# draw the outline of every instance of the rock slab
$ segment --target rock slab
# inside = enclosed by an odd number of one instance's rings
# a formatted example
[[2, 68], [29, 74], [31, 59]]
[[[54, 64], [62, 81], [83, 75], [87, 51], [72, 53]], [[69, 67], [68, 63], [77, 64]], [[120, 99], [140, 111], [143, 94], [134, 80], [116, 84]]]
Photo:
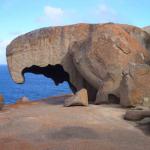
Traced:
[[[33, 104], [32, 103], [28, 105], [20, 104], [10, 105], [5, 108], [6, 112], [0, 112], [0, 150], [144, 150], [150, 150], [150, 136], [144, 134], [143, 130], [137, 128], [137, 124], [134, 122], [129, 122], [122, 119], [122, 115], [125, 113], [125, 109], [122, 109], [113, 105], [89, 105], [89, 107], [73, 107], [65, 108], [67, 107], [62, 107], [65, 97], [58, 98], [52, 98], [47, 101], [39, 101]], [[56, 104], [52, 103], [55, 101], [59, 101], [62, 103]], [[146, 132], [149, 133], [149, 127]]]
[[69, 98], [65, 100], [64, 105], [65, 107], [76, 106], [88, 106], [88, 99], [87, 90], [85, 89], [81, 89], [81, 90], [76, 93], [76, 94]]

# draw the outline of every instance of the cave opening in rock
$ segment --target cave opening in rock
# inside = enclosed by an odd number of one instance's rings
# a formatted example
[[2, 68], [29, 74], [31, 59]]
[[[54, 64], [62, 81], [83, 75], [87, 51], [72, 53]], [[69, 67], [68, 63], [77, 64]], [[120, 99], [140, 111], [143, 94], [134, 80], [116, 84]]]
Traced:
[[113, 94], [109, 94], [108, 96], [108, 100], [110, 104], [120, 104], [120, 98]]
[[57, 65], [50, 65], [43, 67], [41, 67], [34, 65], [30, 67], [26, 68], [22, 71], [22, 73], [23, 77], [25, 73], [31, 73], [44, 75], [45, 77], [50, 78], [54, 81], [55, 85], [60, 85], [58, 84], [65, 82], [63, 81], [67, 81], [73, 93], [75, 93], [77, 90], [75, 86], [70, 82], [70, 78], [68, 73], [64, 70], [63, 66], [59, 64], [55, 64]]

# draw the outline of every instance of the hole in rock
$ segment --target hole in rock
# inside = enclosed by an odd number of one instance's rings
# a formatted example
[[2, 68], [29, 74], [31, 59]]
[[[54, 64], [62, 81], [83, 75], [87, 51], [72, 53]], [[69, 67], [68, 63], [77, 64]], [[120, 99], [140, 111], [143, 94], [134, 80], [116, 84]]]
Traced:
[[[0, 93], [3, 95], [5, 104], [13, 104], [21, 98], [25, 96], [31, 100], [36, 101], [34, 100], [39, 100], [45, 98], [53, 96], [58, 96], [62, 95], [71, 94], [72, 92], [67, 81], [66, 81], [62, 83], [57, 86], [55, 84], [51, 78], [46, 78], [44, 75], [40, 74], [34, 74], [34, 71], [38, 72], [40, 70], [34, 70], [31, 69], [36, 67], [25, 68], [23, 72], [22, 72], [25, 76], [26, 82], [23, 84], [16, 84], [12, 79], [9, 72], [8, 67], [7, 65], [0, 65]], [[58, 77], [62, 74], [63, 70], [64, 69], [60, 67], [62, 66], [57, 67], [59, 65], [56, 65], [56, 67], [52, 66], [54, 67], [50, 67], [50, 73], [53, 68], [57, 71], [58, 69], [56, 68], [61, 68], [62, 72], [58, 75]], [[59, 77], [59, 80], [53, 75], [57, 83], [60, 79]], [[68, 78], [64, 77], [64, 81], [66, 78], [68, 81]], [[62, 97], [61, 103], [63, 103], [63, 99]]]
[[120, 98], [114, 95], [114, 94], [110, 94], [109, 93], [108, 98], [109, 103], [114, 104], [120, 104]]
[[28, 68], [26, 68], [22, 71], [23, 77], [25, 73], [28, 73], [41, 74], [48, 78], [50, 78], [54, 81], [55, 85], [59, 85], [59, 84], [64, 82], [64, 81], [68, 82], [69, 86], [72, 91], [73, 92], [75, 93], [77, 91], [75, 86], [70, 82], [70, 78], [68, 73], [64, 70], [63, 66], [59, 64], [55, 64], [57, 65], [49, 65], [45, 67], [41, 67], [34, 65]]

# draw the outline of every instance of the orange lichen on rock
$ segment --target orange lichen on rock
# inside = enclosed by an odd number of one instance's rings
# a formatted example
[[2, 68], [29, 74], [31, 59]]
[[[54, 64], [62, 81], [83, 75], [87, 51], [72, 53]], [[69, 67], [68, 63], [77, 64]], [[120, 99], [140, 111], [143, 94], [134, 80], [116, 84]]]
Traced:
[[[113, 95], [119, 98], [122, 105], [125, 106], [140, 104], [144, 97], [150, 98], [146, 91], [150, 90], [149, 84], [150, 80], [147, 80], [147, 75], [138, 75], [132, 76], [131, 82], [126, 86], [122, 86], [126, 83], [124, 75], [127, 74], [130, 76], [130, 64], [137, 64], [132, 66], [132, 68], [141, 64], [146, 65], [149, 69], [150, 55], [150, 48], [149, 44], [150, 40], [150, 35], [146, 32], [139, 28], [134, 26], [118, 24], [109, 23], [107, 24], [80, 24], [58, 27], [50, 27], [37, 30], [28, 33], [18, 37], [9, 44], [7, 48], [7, 58], [10, 72], [14, 81], [21, 84], [24, 80], [22, 71], [26, 68], [30, 71], [33, 65], [40, 67], [53, 66], [60, 65], [68, 76], [68, 78], [62, 75], [61, 78], [65, 81], [69, 82], [69, 85], [74, 92], [80, 91], [83, 88], [87, 89], [89, 100], [95, 100], [95, 104], [108, 103], [109, 101], [109, 94]], [[142, 87], [142, 90], [138, 90], [139, 88], [138, 82], [141, 78], [143, 82], [147, 81], [148, 83]], [[134, 95], [129, 88], [129, 84], [135, 85], [132, 87], [132, 91], [137, 91], [141, 93], [136, 94], [136, 100], [131, 96]], [[128, 95], [125, 99], [122, 95]]]

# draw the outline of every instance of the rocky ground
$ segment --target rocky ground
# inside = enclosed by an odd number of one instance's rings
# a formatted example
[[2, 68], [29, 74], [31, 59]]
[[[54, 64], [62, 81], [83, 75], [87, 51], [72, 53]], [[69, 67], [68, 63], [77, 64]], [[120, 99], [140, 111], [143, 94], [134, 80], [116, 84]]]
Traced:
[[7, 106], [0, 112], [0, 150], [144, 150], [150, 150], [150, 120], [147, 118], [139, 122], [131, 122], [123, 120], [123, 116], [126, 110], [121, 108], [117, 105], [94, 105], [90, 104], [89, 107], [63, 107], [64, 100], [66, 96], [63, 97], [56, 97], [50, 98], [36, 102], [24, 102], [13, 105]]

